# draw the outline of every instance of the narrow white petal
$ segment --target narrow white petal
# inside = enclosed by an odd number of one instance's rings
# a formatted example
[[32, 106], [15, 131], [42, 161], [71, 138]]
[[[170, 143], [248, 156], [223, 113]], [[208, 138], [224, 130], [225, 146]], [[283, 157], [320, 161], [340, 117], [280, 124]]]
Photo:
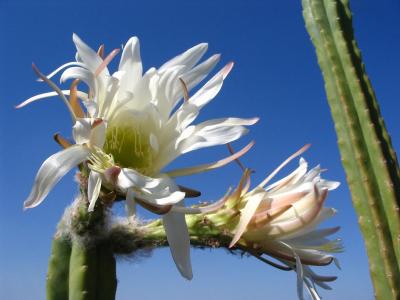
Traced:
[[233, 66], [233, 63], [229, 63], [214, 76], [201, 88], [189, 99], [189, 102], [195, 105], [200, 108], [201, 108], [211, 101], [219, 92], [222, 86], [224, 80], [231, 70]]
[[259, 187], [264, 187], [280, 170], [288, 164], [291, 160], [305, 152], [311, 145], [309, 144], [307, 144], [290, 156], [280, 165], [261, 183], [260, 182]]
[[319, 187], [328, 189], [330, 191], [335, 189], [339, 187], [340, 186], [340, 182], [332, 181], [325, 180], [321, 179], [318, 184]]
[[79, 67], [72, 67], [67, 69], [66, 69], [63, 73], [60, 78], [60, 82], [63, 83], [68, 80], [71, 79], [79, 79], [86, 83], [88, 86], [90, 90], [94, 91], [96, 86], [96, 82], [94, 76], [95, 75], [86, 69]]
[[335, 215], [337, 211], [333, 208], [323, 207], [321, 211], [314, 220], [312, 220], [309, 224], [305, 224], [304, 227], [300, 230], [296, 232], [291, 233], [284, 236], [284, 239], [290, 239], [295, 238], [299, 236], [305, 235], [310, 232], [314, 230], [321, 223]]
[[30, 194], [24, 204], [24, 208], [32, 208], [40, 204], [54, 186], [66, 173], [83, 161], [87, 159], [89, 155], [89, 151], [86, 147], [78, 145], [74, 145], [59, 152], [51, 156], [43, 163], [38, 172], [35, 179], [34, 185]]
[[[184, 81], [189, 92], [192, 89], [208, 75], [220, 60], [220, 56], [221, 55], [217, 54], [210, 57], [210, 58], [198, 65], [188, 72], [184, 73], [180, 78]], [[174, 97], [177, 97], [177, 95], [182, 95], [182, 87], [176, 84], [175, 89], [175, 93]]]
[[[258, 118], [245, 119], [235, 118], [224, 118], [222, 119], [217, 119], [206, 121], [197, 125], [188, 127], [181, 134], [181, 136], [185, 136], [185, 138], [178, 137], [179, 143], [175, 146], [178, 150], [177, 153], [182, 154], [195, 150], [207, 147], [226, 144], [236, 140], [248, 132], [248, 129], [243, 126], [255, 124], [258, 120]], [[189, 135], [185, 133], [190, 130], [191, 134]]]
[[235, 141], [248, 132], [248, 129], [243, 126], [238, 126], [232, 125], [225, 126], [221, 126], [212, 128], [208, 128], [201, 130], [195, 130], [193, 134], [186, 139], [182, 141], [179, 147], [179, 152], [183, 154], [186, 153], [203, 148], [226, 144]]
[[269, 192], [273, 192], [277, 191], [281, 188], [296, 183], [307, 171], [308, 164], [307, 163], [303, 158], [300, 158], [299, 165], [297, 169], [287, 176], [277, 181], [272, 184], [265, 187], [265, 190]]
[[96, 202], [100, 193], [101, 187], [102, 182], [100, 174], [94, 171], [91, 171], [89, 176], [88, 183], [88, 196], [89, 204], [88, 211], [90, 212], [94, 210]]
[[239, 151], [225, 158], [215, 162], [187, 168], [183, 168], [170, 171], [165, 174], [169, 175], [170, 177], [174, 177], [185, 176], [190, 175], [207, 171], [221, 167], [237, 159], [242, 156], [246, 153], [253, 147], [254, 143], [254, 142], [255, 141], [251, 142], [242, 149]]
[[[54, 91], [53, 92], [49, 92], [36, 95], [24, 101], [15, 107], [16, 108], [18, 109], [23, 107], [29, 104], [38, 100], [44, 99], [56, 96], [58, 96], [58, 93]], [[86, 93], [78, 91], [78, 97], [83, 100], [87, 100], [88, 97]], [[67, 90], [62, 90], [61, 92], [65, 95], [69, 95], [71, 91]]]
[[186, 67], [187, 70], [191, 69], [201, 58], [207, 50], [209, 44], [205, 43], [201, 43], [189, 49], [183, 53], [175, 57], [167, 62], [159, 68], [159, 72], [164, 72], [166, 69], [179, 65], [187, 66]]
[[173, 212], [169, 212], [163, 216], [163, 223], [167, 237], [171, 252], [172, 256], [177, 267], [182, 276], [189, 280], [191, 280], [193, 276], [192, 271], [190, 256], [190, 240], [184, 214]]
[[73, 36], [73, 41], [75, 44], [77, 51], [78, 56], [91, 72], [94, 74], [99, 66], [102, 62], [102, 59], [98, 56], [96, 52], [85, 43], [74, 33]]
[[[51, 78], [56, 75], [56, 74], [62, 70], [67, 67], [74, 66], [86, 67], [85, 66], [83, 63], [77, 62], [69, 62], [62, 65], [52, 72], [46, 76], [46, 77], [50, 79]], [[36, 81], [43, 82], [43, 80], [41, 79], [39, 79]]]
[[229, 246], [230, 248], [233, 247], [240, 238], [244, 232], [251, 219], [255, 213], [259, 205], [263, 199], [265, 195], [264, 191], [260, 192], [258, 192], [258, 193], [249, 197], [245, 207], [244, 208], [241, 212], [241, 215], [239, 223], [237, 226], [235, 230], [235, 234]]
[[123, 50], [119, 66], [119, 71], [125, 72], [121, 78], [121, 83], [120, 85], [122, 90], [127, 90], [132, 92], [135, 86], [142, 76], [142, 63], [140, 55], [140, 45], [138, 37], [131, 37], [128, 41]]

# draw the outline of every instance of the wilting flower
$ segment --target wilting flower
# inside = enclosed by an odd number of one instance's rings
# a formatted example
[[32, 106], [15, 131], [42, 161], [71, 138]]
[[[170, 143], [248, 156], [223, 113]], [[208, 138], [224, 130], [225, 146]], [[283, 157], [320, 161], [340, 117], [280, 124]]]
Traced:
[[[330, 240], [326, 237], [337, 232], [339, 227], [323, 229], [317, 229], [318, 225], [336, 213], [336, 209], [324, 207], [328, 192], [338, 187], [339, 183], [322, 179], [320, 175], [322, 171], [319, 166], [307, 171], [308, 164], [302, 157], [297, 169], [287, 176], [276, 182], [267, 186], [266, 185], [290, 160], [299, 155], [307, 149], [307, 145], [286, 160], [260, 184], [250, 191], [250, 172], [246, 170], [236, 191], [224, 199], [220, 200], [219, 208], [207, 217], [213, 225], [227, 232], [233, 236], [230, 247], [237, 247], [278, 268], [288, 270], [295, 270], [298, 275], [298, 297], [303, 300], [303, 283], [314, 299], [319, 299], [314, 285], [330, 289], [326, 282], [336, 280], [335, 276], [319, 276], [311, 270], [310, 266], [324, 266], [329, 264], [333, 261], [337, 264], [336, 258], [330, 253], [341, 252], [340, 240]], [[268, 255], [285, 264], [280, 265], [263, 258], [262, 255]]]
[[[94, 209], [102, 186], [112, 191], [125, 195], [127, 204], [132, 213], [136, 202], [155, 212], [163, 213], [163, 221], [174, 260], [183, 276], [192, 278], [189, 248], [189, 238], [184, 216], [176, 207], [182, 207], [185, 194], [174, 182], [173, 177], [193, 174], [213, 169], [228, 163], [248, 151], [254, 143], [251, 143], [236, 154], [216, 162], [167, 172], [163, 171], [167, 165], [181, 155], [201, 148], [226, 144], [238, 139], [247, 132], [245, 126], [255, 124], [258, 119], [225, 118], [206, 121], [195, 125], [191, 125], [203, 107], [215, 97], [221, 88], [224, 80], [233, 67], [233, 63], [229, 63], [190, 97], [189, 92], [208, 75], [219, 61], [220, 55], [214, 55], [203, 62], [198, 64], [207, 49], [207, 44], [200, 44], [175, 57], [157, 69], [152, 67], [143, 75], [139, 46], [139, 40], [135, 37], [131, 38], [124, 47], [117, 72], [110, 74], [107, 65], [119, 53], [118, 49], [112, 51], [105, 59], [102, 46], [97, 53], [82, 41], [77, 35], [73, 35], [73, 40], [77, 49], [76, 60], [63, 65], [48, 76], [43, 75], [34, 65], [35, 71], [41, 80], [48, 83], [55, 91], [31, 97], [17, 107], [22, 107], [32, 102], [58, 94], [69, 108], [74, 124], [73, 128], [74, 146], [58, 136], [59, 141], [66, 149], [51, 156], [45, 161], [39, 170], [31, 193], [24, 204], [24, 208], [31, 208], [40, 204], [55, 184], [71, 169], [81, 163], [87, 163], [89, 173], [88, 188], [89, 211]], [[74, 78], [70, 90], [61, 90], [49, 79], [64, 69], [60, 82]], [[88, 87], [88, 93], [76, 90], [78, 82], [84, 82]], [[86, 111], [81, 108], [78, 98], [83, 101]], [[65, 95], [70, 95], [69, 101]]]

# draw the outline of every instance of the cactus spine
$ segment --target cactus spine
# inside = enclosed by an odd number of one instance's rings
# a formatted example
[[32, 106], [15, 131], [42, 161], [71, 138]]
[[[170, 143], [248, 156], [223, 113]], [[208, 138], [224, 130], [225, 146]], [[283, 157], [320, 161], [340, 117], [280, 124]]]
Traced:
[[334, 122], [343, 164], [352, 195], [353, 204], [359, 217], [358, 221], [364, 237], [370, 264], [370, 271], [374, 286], [377, 299], [400, 299], [400, 174], [396, 156], [379, 110], [379, 106], [362, 62], [360, 52], [355, 42], [352, 26], [351, 12], [347, 0], [302, 0], [303, 8], [303, 14], [309, 34], [316, 49], [318, 60], [325, 82], [325, 87]]

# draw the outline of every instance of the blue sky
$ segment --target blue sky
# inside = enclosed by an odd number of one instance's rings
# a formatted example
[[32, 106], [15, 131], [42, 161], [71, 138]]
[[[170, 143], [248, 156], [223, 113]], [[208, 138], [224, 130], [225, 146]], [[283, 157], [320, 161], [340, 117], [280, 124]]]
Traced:
[[[339, 225], [343, 228], [337, 235], [342, 238], [346, 251], [338, 255], [342, 266], [341, 271], [331, 267], [320, 269], [321, 274], [338, 274], [339, 279], [332, 284], [333, 291], [321, 291], [323, 299], [373, 299], [366, 255], [340, 161], [334, 129], [314, 51], [303, 24], [300, 1], [209, 1], [112, 1], [16, 1], [0, 0], [0, 58], [2, 69], [0, 76], [0, 138], [1, 189], [0, 232], [0, 299], [43, 299], [46, 272], [52, 234], [63, 211], [77, 191], [72, 172], [61, 181], [40, 207], [22, 212], [22, 203], [30, 191], [35, 174], [44, 159], [59, 149], [51, 137], [56, 131], [70, 137], [70, 117], [59, 98], [49, 99], [17, 111], [14, 106], [32, 95], [49, 90], [44, 84], [36, 82], [30, 67], [33, 61], [46, 73], [65, 62], [73, 60], [75, 52], [71, 37], [74, 31], [94, 48], [104, 42], [108, 51], [118, 47], [135, 34], [140, 38], [142, 59], [145, 69], [160, 65], [167, 59], [200, 42], [209, 42], [209, 54], [222, 53], [222, 63], [235, 60], [235, 67], [219, 95], [203, 112], [201, 120], [223, 116], [260, 117], [261, 121], [251, 128], [251, 133], [233, 146], [239, 147], [252, 139], [256, 139], [256, 147], [243, 160], [245, 164], [257, 170], [252, 182], [259, 182], [286, 157], [306, 143], [314, 145], [304, 156], [313, 165], [320, 163], [327, 170], [325, 177], [343, 182], [341, 187], [330, 194], [327, 205], [336, 207], [340, 213], [325, 225]], [[118, 299], [235, 299], [296, 299], [295, 274], [278, 271], [250, 258], [235, 257], [222, 250], [193, 250], [192, 255], [194, 278], [190, 283], [178, 275], [167, 248], [153, 252], [152, 257], [136, 262], [120, 261], [118, 268], [119, 285]], [[383, 0], [378, 3], [352, 0], [352, 6], [357, 39], [395, 147], [400, 150], [399, 98], [400, 4], [397, 0]], [[235, 184], [240, 176], [238, 166], [232, 165], [211, 173], [184, 178], [180, 182], [202, 190], [203, 200], [216, 199], [231, 185]], [[177, 160], [174, 165], [186, 165], [211, 161], [226, 154], [226, 149], [221, 147], [194, 152]], [[281, 175], [290, 171], [297, 163], [293, 162]]]

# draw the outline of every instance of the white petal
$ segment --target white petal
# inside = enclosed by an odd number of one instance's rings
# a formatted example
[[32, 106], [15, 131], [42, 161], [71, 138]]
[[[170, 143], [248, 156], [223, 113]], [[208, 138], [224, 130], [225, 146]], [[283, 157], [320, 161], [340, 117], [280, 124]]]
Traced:
[[211, 101], [219, 92], [222, 86], [224, 80], [229, 73], [233, 66], [233, 63], [229, 63], [220, 71], [212, 78], [201, 88], [189, 99], [189, 102], [195, 105], [200, 108], [201, 108]]
[[87, 101], [82, 101], [89, 115], [89, 116], [93, 118], [93, 117], [97, 116], [98, 110], [98, 106], [96, 102], [92, 100], [85, 100]]
[[163, 223], [167, 237], [168, 242], [170, 247], [171, 253], [175, 263], [182, 276], [189, 280], [191, 280], [193, 276], [192, 271], [190, 256], [190, 240], [184, 214], [173, 212], [169, 212], [163, 216]]
[[124, 189], [135, 188], [153, 188], [158, 185], [159, 185], [162, 179], [160, 178], [152, 178], [141, 174], [133, 169], [123, 168], [120, 173], [118, 177], [118, 180], [117, 184], [120, 188]]
[[261, 191], [256, 194], [251, 196], [248, 200], [245, 207], [244, 208], [241, 212], [241, 215], [239, 223], [236, 228], [235, 230], [235, 234], [229, 246], [230, 248], [233, 247], [240, 238], [244, 232], [251, 219], [255, 213], [259, 205], [265, 196], [265, 191]]
[[88, 196], [89, 204], [88, 211], [90, 212], [94, 210], [96, 202], [100, 193], [101, 186], [102, 182], [100, 174], [94, 171], [91, 171], [89, 176], [88, 183]]
[[93, 120], [92, 123], [92, 128], [91, 128], [89, 141], [91, 146], [95, 146], [99, 148], [102, 148], [105, 142], [106, 136], [106, 124], [104, 121], [100, 121], [99, 123], [94, 126], [93, 125]]
[[137, 37], [131, 37], [128, 41], [123, 50], [119, 66], [119, 71], [124, 71], [124, 75], [121, 78], [121, 83], [120, 85], [122, 90], [127, 90], [132, 92], [135, 86], [142, 76], [142, 64], [140, 54], [140, 45], [139, 41]]
[[322, 178], [318, 183], [318, 187], [323, 188], [325, 188], [329, 190], [330, 191], [335, 189], [339, 187], [340, 186], [340, 182], [324, 180]]
[[136, 202], [134, 197], [134, 193], [133, 189], [128, 189], [126, 196], [125, 204], [125, 208], [127, 213], [128, 218], [134, 216], [136, 213]]
[[209, 44], [205, 43], [201, 43], [189, 49], [183, 53], [175, 57], [167, 62], [159, 68], [159, 72], [162, 72], [169, 68], [179, 65], [183, 65], [186, 66], [186, 70], [188, 70], [192, 68], [201, 58], [207, 50]]
[[90, 138], [91, 128], [91, 119], [89, 118], [78, 118], [75, 123], [73, 127], [73, 135], [74, 139], [77, 144], [81, 144], [88, 143]]
[[[305, 152], [311, 145], [309, 144], [307, 144], [290, 156], [281, 164], [261, 183], [260, 182], [259, 187], [264, 187], [280, 170], [288, 164], [291, 160]], [[307, 163], [304, 160], [300, 159], [300, 165]], [[296, 174], [297, 177], [300, 174]]]
[[[194, 150], [197, 150], [202, 148], [209, 147], [226, 144], [236, 140], [247, 133], [248, 129], [243, 126], [239, 125], [226, 125], [222, 123], [218, 125], [212, 125], [198, 128], [198, 124], [193, 134], [186, 139], [182, 141], [179, 147], [180, 153], [184, 154]], [[250, 123], [254, 125], [254, 122]]]
[[297, 244], [313, 242], [314, 241], [318, 241], [330, 235], [334, 234], [341, 229], [339, 228], [341, 227], [331, 227], [333, 228], [320, 229], [309, 232], [306, 233], [301, 235], [297, 235], [296, 238], [290, 239], [285, 239], [289, 244], [293, 244], [293, 243]]
[[81, 80], [86, 83], [90, 90], [95, 91], [96, 83], [94, 76], [91, 72], [86, 69], [79, 67], [73, 67], [66, 69], [63, 73], [60, 78], [60, 82], [63, 83], [68, 80], [71, 79], [77, 79]]
[[[56, 74], [62, 70], [67, 67], [74, 66], [86, 67], [85, 66], [85, 64], [78, 62], [69, 62], [62, 65], [52, 72], [46, 76], [46, 77], [50, 79], [51, 78], [56, 75]], [[42, 79], [38, 79], [39, 83], [40, 82], [44, 81]]]
[[80, 163], [88, 158], [89, 154], [89, 150], [85, 147], [78, 145], [74, 145], [59, 152], [51, 156], [43, 163], [38, 172], [35, 179], [34, 185], [30, 194], [24, 204], [24, 208], [32, 208], [40, 204], [59, 180], [69, 171]]
[[73, 41], [75, 44], [77, 51], [78, 56], [81, 60], [88, 68], [92, 73], [95, 73], [97, 69], [102, 62], [102, 59], [98, 56], [96, 52], [85, 43], [74, 33], [73, 36]]
[[[36, 95], [24, 101], [15, 107], [18, 109], [23, 107], [29, 104], [38, 100], [45, 99], [51, 97], [58, 96], [58, 93], [54, 91], [53, 92], [49, 92]], [[78, 91], [78, 97], [83, 100], [87, 100], [88, 99], [88, 95], [86, 93]], [[69, 95], [71, 91], [67, 90], [62, 90], [62, 93], [65, 95]]]
[[[281, 179], [266, 187], [265, 188], [266, 191], [271, 192], [276, 191], [285, 186], [295, 184], [307, 171], [308, 164], [307, 163], [303, 158], [300, 158], [299, 165], [297, 169], [287, 176]], [[282, 167], [286, 166], [285, 165], [284, 163]]]
[[321, 211], [316, 218], [309, 223], [310, 224], [305, 224], [304, 227], [300, 230], [284, 236], [284, 239], [288, 239], [295, 238], [299, 236], [305, 235], [310, 232], [314, 230], [320, 224], [326, 220], [334, 216], [337, 212], [334, 208], [323, 207]]
[[203, 172], [218, 168], [223, 166], [239, 158], [249, 151], [253, 146], [255, 141], [251, 142], [239, 151], [225, 158], [215, 162], [201, 165], [192, 167], [178, 169], [167, 172], [167, 173], [170, 177], [174, 177], [185, 176]]
[[182, 201], [185, 197], [185, 193], [180, 191], [176, 191], [172, 192], [163, 190], [162, 191], [158, 191], [154, 189], [153, 190], [149, 192], [143, 193], [143, 191], [137, 191], [138, 198], [139, 198], [150, 204], [161, 206], [169, 205], [173, 205], [178, 203]]
[[188, 90], [190, 90], [200, 82], [209, 74], [219, 61], [220, 60], [220, 56], [219, 54], [215, 54], [209, 58], [181, 76], [187, 86]]

